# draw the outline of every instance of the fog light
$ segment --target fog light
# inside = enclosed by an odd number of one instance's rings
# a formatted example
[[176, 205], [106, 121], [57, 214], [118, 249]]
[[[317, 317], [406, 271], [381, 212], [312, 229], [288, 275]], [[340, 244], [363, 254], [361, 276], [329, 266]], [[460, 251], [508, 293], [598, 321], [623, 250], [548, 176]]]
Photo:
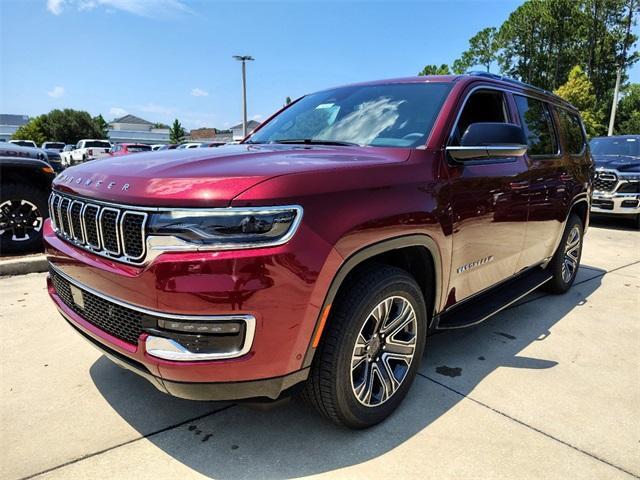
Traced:
[[638, 206], [639, 202], [638, 200], [624, 200], [621, 202], [621, 206], [625, 208], [634, 208]]
[[247, 354], [251, 348], [255, 332], [255, 318], [250, 315], [241, 315], [233, 319], [237, 321], [217, 321], [215, 317], [205, 320], [196, 321], [190, 320], [158, 319], [158, 327], [163, 330], [151, 328], [145, 330], [149, 333], [145, 341], [146, 352], [151, 356], [167, 360], [182, 361], [192, 361], [215, 360], [234, 358]]
[[204, 334], [236, 334], [240, 332], [241, 328], [240, 323], [234, 322], [220, 322], [216, 323], [200, 322], [185, 322], [172, 320], [160, 319], [158, 321], [158, 327], [164, 329], [181, 332]]

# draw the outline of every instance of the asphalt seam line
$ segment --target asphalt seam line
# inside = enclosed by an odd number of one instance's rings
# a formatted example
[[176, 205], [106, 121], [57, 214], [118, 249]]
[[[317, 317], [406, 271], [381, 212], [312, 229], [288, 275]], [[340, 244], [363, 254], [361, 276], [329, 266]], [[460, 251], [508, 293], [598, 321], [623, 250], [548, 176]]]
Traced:
[[640, 477], [629, 471], [602, 458], [601, 458], [594, 454], [575, 446], [568, 442], [554, 436], [542, 430], [513, 417], [506, 413], [494, 408], [459, 391], [425, 375], [419, 372], [418, 371], [417, 375], [434, 383], [489, 410], [511, 420], [516, 423], [570, 448], [592, 458], [618, 470], [635, 478], [640, 478]]
[[91, 458], [108, 452], [115, 449], [134, 443], [140, 440], [152, 437], [157, 435], [180, 427], [184, 425], [207, 417], [234, 407], [237, 404], [232, 404], [221, 408], [183, 421], [152, 432], [112, 446], [107, 448], [84, 455], [68, 461], [61, 464], [24, 477], [21, 477], [17, 480], [28, 480], [57, 470]]

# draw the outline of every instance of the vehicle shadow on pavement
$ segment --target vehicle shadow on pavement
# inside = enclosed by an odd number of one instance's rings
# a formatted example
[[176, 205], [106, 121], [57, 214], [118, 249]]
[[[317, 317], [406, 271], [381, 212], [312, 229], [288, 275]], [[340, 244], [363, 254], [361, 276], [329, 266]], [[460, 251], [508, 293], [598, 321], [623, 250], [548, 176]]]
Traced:
[[[174, 399], [157, 391], [143, 379], [127, 371], [122, 371], [103, 357], [93, 364], [90, 375], [101, 394], [120, 416], [161, 450], [186, 466], [210, 477], [231, 479], [252, 478], [287, 478], [317, 474], [355, 465], [380, 456], [400, 446], [410, 438], [424, 430], [455, 406], [486, 377], [499, 368], [552, 369], [557, 363], [551, 359], [521, 357], [520, 352], [533, 343], [543, 341], [548, 337], [553, 326], [574, 309], [584, 305], [591, 294], [599, 288], [604, 271], [591, 267], [580, 269], [576, 285], [565, 295], [543, 297], [537, 292], [474, 328], [447, 331], [431, 336], [428, 341], [427, 351], [414, 385], [400, 408], [385, 422], [368, 430], [354, 431], [335, 426], [322, 418], [298, 399], [271, 410], [261, 411], [239, 406], [224, 408], [225, 404], [205, 403], [210, 411], [223, 410], [210, 415], [202, 415], [202, 403]], [[157, 416], [167, 417], [173, 410], [176, 420], [167, 419], [166, 428], [150, 435], [148, 427]], [[182, 420], [200, 416], [192, 421]]]

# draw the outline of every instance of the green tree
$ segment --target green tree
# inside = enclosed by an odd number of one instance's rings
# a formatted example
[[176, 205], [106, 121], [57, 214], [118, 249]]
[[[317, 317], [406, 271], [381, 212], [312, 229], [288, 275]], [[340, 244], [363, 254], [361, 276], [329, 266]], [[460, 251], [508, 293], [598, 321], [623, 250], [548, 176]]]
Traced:
[[170, 128], [169, 125], [160, 122], [156, 122], [155, 124], [154, 122], [153, 128], [160, 129], [168, 129]]
[[601, 112], [597, 108], [597, 102], [593, 86], [586, 74], [580, 66], [574, 66], [570, 71], [567, 82], [554, 91], [555, 94], [565, 99], [580, 110], [587, 132], [591, 136], [601, 135], [605, 133], [605, 129]]
[[451, 74], [450, 67], [446, 64], [442, 64], [439, 66], [432, 64], [425, 66], [418, 74], [419, 76], [434, 75], [447, 75]]
[[94, 120], [97, 129], [100, 133], [100, 136], [97, 138], [104, 139], [108, 139], [108, 132], [109, 126], [101, 114], [100, 114], [92, 119]]
[[497, 29], [493, 27], [489, 27], [481, 30], [469, 40], [469, 49], [463, 53], [460, 62], [468, 67], [476, 65], [482, 65], [489, 73], [492, 64], [498, 60], [498, 53], [500, 49], [500, 42]]
[[452, 69], [453, 73], [458, 75], [463, 74], [469, 70], [471, 66], [468, 54], [465, 52], [462, 56], [454, 61], [452, 65]]
[[175, 119], [170, 129], [170, 142], [174, 144], [181, 143], [186, 135], [185, 131], [178, 119]]
[[615, 132], [617, 134], [640, 134], [640, 83], [632, 83], [625, 91], [618, 104]]
[[43, 120], [43, 115], [31, 119], [25, 124], [19, 127], [12, 136], [13, 139], [33, 140], [38, 146], [44, 142], [48, 140]]
[[292, 103], [292, 100], [288, 95], [285, 100], [284, 106], [286, 106]]
[[[31, 135], [40, 135], [45, 138], [41, 141], [58, 141], [73, 144], [84, 138], [106, 138], [106, 133], [102, 130], [102, 126], [96, 119], [92, 118], [88, 112], [69, 109], [60, 110], [56, 109], [44, 115], [36, 117], [23, 127], [28, 128]], [[19, 130], [14, 134], [14, 138], [26, 130]], [[41, 143], [35, 138], [30, 138], [38, 143]]]

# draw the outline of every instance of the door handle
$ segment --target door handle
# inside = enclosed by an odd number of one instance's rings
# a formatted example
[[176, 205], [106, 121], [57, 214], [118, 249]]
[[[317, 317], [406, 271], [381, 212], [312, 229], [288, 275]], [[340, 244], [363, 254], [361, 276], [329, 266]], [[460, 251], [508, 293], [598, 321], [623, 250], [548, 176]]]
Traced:
[[510, 182], [509, 185], [512, 190], [522, 190], [528, 188], [530, 184], [528, 181], [522, 181], [518, 182]]

